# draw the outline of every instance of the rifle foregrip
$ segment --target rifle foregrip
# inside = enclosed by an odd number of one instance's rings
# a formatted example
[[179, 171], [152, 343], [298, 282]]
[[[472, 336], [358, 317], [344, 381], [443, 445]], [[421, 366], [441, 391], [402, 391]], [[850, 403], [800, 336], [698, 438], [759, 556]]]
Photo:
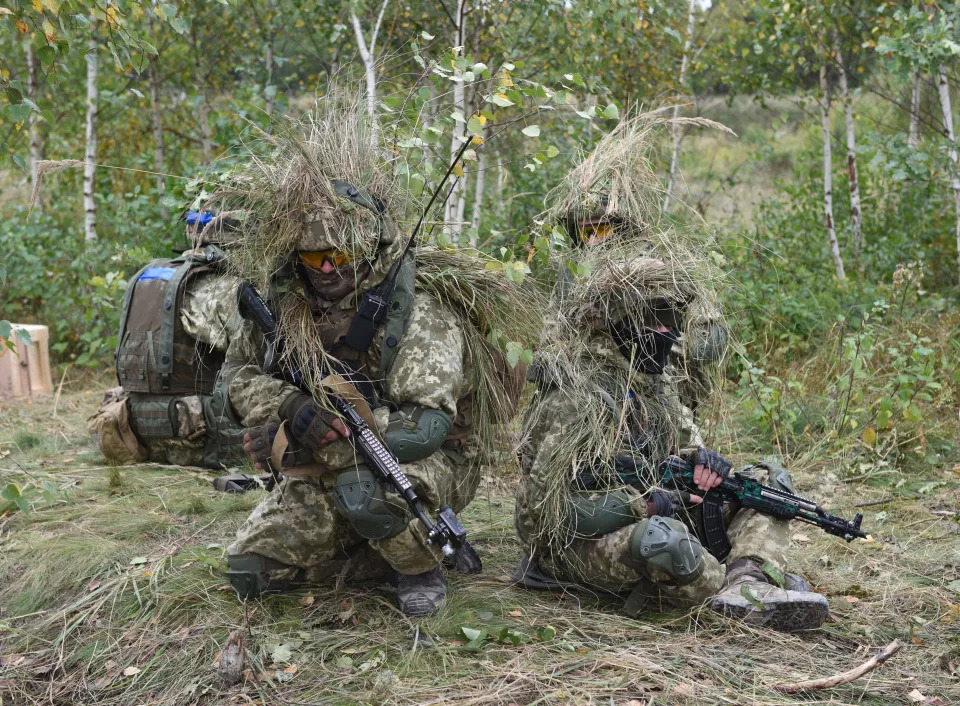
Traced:
[[272, 312], [255, 287], [249, 281], [243, 281], [238, 288], [238, 306], [239, 312], [242, 317], [255, 323], [267, 340], [272, 342], [276, 335], [277, 322]]

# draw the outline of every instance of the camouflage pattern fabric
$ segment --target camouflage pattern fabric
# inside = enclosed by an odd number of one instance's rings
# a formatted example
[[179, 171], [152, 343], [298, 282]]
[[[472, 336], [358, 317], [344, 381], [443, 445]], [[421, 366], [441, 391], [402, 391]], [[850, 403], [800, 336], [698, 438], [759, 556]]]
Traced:
[[[724, 568], [705, 551], [706, 571], [693, 583], [678, 587], [668, 576], [634, 568], [624, 562], [635, 523], [598, 538], [569, 537], [560, 543], [546, 538], [562, 536], [544, 531], [558, 519], [543, 516], [543, 499], [557, 476], [555, 467], [560, 449], [570, 448], [568, 439], [577, 436], [584, 411], [597, 407], [588, 399], [576, 399], [571, 387], [560, 384], [538, 391], [529, 409], [521, 449], [521, 486], [515, 510], [516, 530], [529, 556], [537, 558], [543, 568], [561, 578], [610, 591], [625, 592], [644, 581], [654, 583], [664, 604], [681, 606], [700, 603], [719, 592], [723, 584]], [[683, 454], [703, 444], [691, 412], [683, 406], [669, 366], [663, 375], [646, 375], [633, 371], [608, 336], [597, 334], [592, 343], [595, 355], [603, 358], [609, 367], [609, 379], [628, 379], [634, 398], [644, 398], [646, 414], [669, 415], [674, 424], [657, 426], [659, 438], [653, 440], [653, 458], [661, 458], [669, 453]], [[783, 573], [787, 569], [788, 523], [753, 511], [740, 511], [728, 522], [727, 529], [733, 548], [727, 562], [746, 557], [762, 563], [769, 562]], [[633, 415], [634, 399], [627, 399], [606, 410], [608, 427], [620, 429], [619, 439], [624, 453], [631, 449], [631, 440], [650, 430], [649, 422]], [[577, 456], [559, 462], [569, 464], [571, 482], [591, 461]], [[646, 514], [638, 491], [626, 487], [629, 492], [637, 492], [638, 501], [630, 508], [639, 521]], [[597, 394], [612, 399], [611, 390], [596, 390]]]
[[[344, 555], [353, 555], [367, 541], [357, 535], [336, 509], [332, 497], [337, 473], [356, 466], [357, 458], [349, 442], [342, 440], [318, 448], [313, 458], [322, 470], [320, 477], [289, 479], [254, 510], [239, 532], [230, 554], [254, 552], [307, 570], [309, 577], [322, 578], [335, 572]], [[395, 406], [409, 403], [441, 410], [454, 418], [470, 395], [463, 334], [452, 311], [431, 296], [418, 292], [414, 299], [410, 320], [398, 347], [394, 363], [385, 376], [378, 366], [384, 331], [379, 331], [360, 363], [369, 377], [377, 382], [383, 401]], [[298, 388], [262, 372], [262, 339], [258, 332], [248, 328], [248, 335], [233, 340], [228, 350], [225, 373], [230, 381], [230, 401], [236, 413], [248, 427], [278, 420], [278, 411], [284, 399]], [[444, 503], [459, 511], [472, 500], [480, 479], [480, 464], [467, 462], [477, 455], [468, 438], [466, 447], [456, 454], [440, 450], [422, 461], [404, 464], [404, 471], [422, 496], [429, 515]], [[442, 556], [436, 547], [427, 543], [422, 524], [413, 519], [401, 534], [386, 540], [368, 542], [371, 547], [401, 574], [417, 574], [437, 566]], [[355, 307], [356, 297], [349, 297], [328, 315], [330, 324], [343, 318], [337, 314]], [[385, 429], [390, 408], [385, 403], [372, 411], [380, 429]]]
[[[388, 539], [369, 542], [357, 534], [336, 508], [333, 496], [337, 473], [326, 472], [318, 477], [287, 479], [257, 507], [240, 528], [235, 541], [227, 548], [230, 554], [257, 553], [305, 570], [307, 580], [322, 581], [341, 570], [345, 560], [364, 555], [364, 547], [368, 545], [399, 573], [420, 574], [436, 566], [442, 558], [439, 548], [426, 542], [424, 528], [413, 518], [402, 533]], [[456, 511], [463, 509], [473, 497], [480, 479], [480, 469], [475, 464], [466, 469], [441, 452], [420, 461], [404, 465], [404, 470], [422, 499], [427, 515], [432, 515], [441, 504], [448, 504]], [[406, 512], [406, 505], [398, 496], [388, 494], [397, 507]], [[271, 578], [286, 578], [279, 574]]]
[[228, 348], [230, 340], [238, 333], [242, 325], [237, 306], [237, 292], [240, 280], [236, 276], [214, 273], [208, 273], [197, 276], [184, 293], [180, 313], [181, 322], [187, 334], [219, 351], [225, 352]]

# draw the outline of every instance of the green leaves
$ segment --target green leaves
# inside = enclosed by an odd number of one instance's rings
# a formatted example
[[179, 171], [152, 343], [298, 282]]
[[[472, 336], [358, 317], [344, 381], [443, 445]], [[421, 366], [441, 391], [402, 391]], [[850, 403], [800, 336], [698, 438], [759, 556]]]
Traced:
[[29, 512], [29, 504], [27, 500], [21, 492], [20, 486], [11, 482], [6, 485], [0, 493], [0, 497], [11, 503], [25, 514]]
[[540, 136], [541, 130], [539, 125], [529, 125], [521, 130], [522, 133], [527, 136], [532, 138], [536, 138]]

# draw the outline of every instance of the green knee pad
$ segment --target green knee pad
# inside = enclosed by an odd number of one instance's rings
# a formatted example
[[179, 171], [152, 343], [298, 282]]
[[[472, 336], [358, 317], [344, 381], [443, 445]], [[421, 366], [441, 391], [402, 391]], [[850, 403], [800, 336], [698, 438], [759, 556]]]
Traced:
[[254, 598], [265, 593], [278, 593], [284, 591], [289, 581], [272, 579], [269, 572], [294, 568], [288, 565], [273, 559], [254, 553], [246, 553], [235, 555], [228, 555], [228, 569], [226, 573], [229, 582], [237, 593], [240, 599]]
[[439, 449], [453, 428], [453, 421], [449, 415], [440, 410], [414, 405], [405, 405], [390, 415], [388, 427], [384, 436], [384, 443], [402, 464], [427, 458]]
[[579, 537], [596, 537], [605, 535], [636, 522], [636, 518], [631, 511], [631, 495], [623, 491], [609, 491], [611, 492], [577, 493], [571, 497], [571, 511], [569, 517], [574, 534]]
[[374, 540], [386, 539], [395, 536], [404, 530], [409, 520], [408, 516], [399, 508], [386, 501], [384, 488], [377, 480], [369, 469], [364, 466], [342, 472], [337, 478], [334, 496], [336, 506], [358, 534], [365, 539]]
[[680, 585], [685, 585], [693, 582], [703, 573], [705, 566], [702, 547], [698, 539], [692, 535], [684, 524], [676, 519], [653, 516], [639, 523], [632, 533], [629, 542], [629, 556], [632, 563], [647, 568], [655, 568], [665, 572]]

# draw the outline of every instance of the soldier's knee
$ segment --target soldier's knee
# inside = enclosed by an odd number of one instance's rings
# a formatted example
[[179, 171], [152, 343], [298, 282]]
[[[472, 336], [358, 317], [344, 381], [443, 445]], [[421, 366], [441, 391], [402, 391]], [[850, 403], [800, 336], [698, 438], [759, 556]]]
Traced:
[[337, 508], [361, 537], [370, 540], [381, 540], [396, 536], [405, 529], [409, 519], [403, 511], [386, 500], [384, 489], [368, 468], [362, 466], [342, 473], [337, 478], [334, 497]]
[[291, 580], [295, 580], [299, 572], [297, 568], [265, 556], [251, 552], [247, 553], [228, 555], [228, 569], [226, 573], [229, 582], [241, 599], [254, 598], [265, 593], [277, 593], [285, 591]]
[[652, 574], [664, 574], [677, 584], [681, 586], [693, 583], [703, 574], [706, 563], [703, 549], [698, 539], [692, 535], [684, 524], [676, 519], [654, 516], [637, 524], [630, 537], [628, 550], [631, 562]]

